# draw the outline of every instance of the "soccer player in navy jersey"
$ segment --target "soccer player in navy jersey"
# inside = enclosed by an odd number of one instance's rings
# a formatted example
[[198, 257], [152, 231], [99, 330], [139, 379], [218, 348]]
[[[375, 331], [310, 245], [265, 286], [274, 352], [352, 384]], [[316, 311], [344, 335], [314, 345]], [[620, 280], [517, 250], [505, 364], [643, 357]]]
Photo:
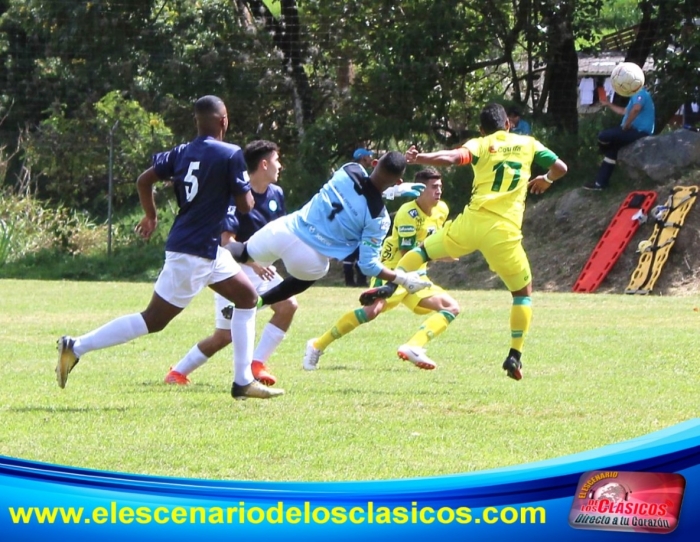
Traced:
[[138, 195], [145, 214], [136, 229], [144, 239], [149, 239], [157, 226], [157, 215], [153, 192], [153, 185], [160, 180], [172, 180], [179, 208], [178, 214], [167, 238], [165, 263], [155, 285], [151, 300], [145, 311], [118, 318], [95, 330], [75, 338], [64, 336], [58, 340], [58, 359], [56, 374], [59, 386], [64, 389], [69, 374], [83, 355], [92, 351], [124, 343], [146, 334], [160, 331], [187, 306], [194, 296], [207, 286], [236, 305], [230, 324], [234, 346], [234, 380], [231, 391], [234, 399], [267, 398], [283, 394], [284, 390], [268, 388], [254, 379], [251, 368], [254, 338], [257, 294], [249, 280], [227, 251], [218, 246], [221, 224], [232, 197], [241, 212], [249, 212], [254, 205], [242, 150], [239, 146], [222, 142], [228, 126], [227, 111], [222, 99], [214, 96], [204, 96], [196, 101], [194, 108], [198, 137], [190, 142], [153, 156], [152, 166], [141, 174], [137, 181]]
[[245, 243], [235, 241], [226, 246], [242, 264], [252, 260], [263, 266], [268, 266], [281, 259], [289, 276], [281, 283], [260, 296], [258, 306], [273, 304], [304, 291], [328, 272], [330, 257], [340, 260], [360, 246], [359, 266], [364, 274], [399, 284], [412, 293], [433, 285], [419, 274], [392, 270], [381, 264], [380, 254], [381, 244], [389, 229], [390, 221], [382, 196], [407, 195], [416, 197], [425, 186], [421, 184], [402, 184], [401, 177], [405, 171], [406, 159], [402, 153], [391, 151], [382, 156], [369, 177], [360, 164], [350, 163], [338, 169], [332, 177], [302, 209], [270, 223], [257, 232]]
[[[225, 245], [232, 240], [247, 241], [254, 233], [273, 220], [285, 215], [284, 193], [277, 183], [282, 166], [279, 159], [279, 149], [275, 143], [264, 140], [257, 140], [248, 144], [243, 151], [250, 178], [251, 190], [255, 202], [252, 210], [247, 214], [239, 213], [234, 205], [230, 206], [222, 227], [221, 244]], [[197, 343], [170, 371], [165, 378], [166, 383], [185, 385], [190, 384], [188, 375], [207, 362], [210, 357], [231, 343], [230, 323], [226, 316], [232, 308], [229, 301], [215, 292], [215, 330], [213, 334]], [[293, 297], [271, 305], [273, 315], [263, 330], [260, 340], [253, 354], [252, 373], [257, 380], [268, 386], [275, 385], [276, 379], [265, 364], [284, 338], [297, 309], [297, 302]], [[274, 266], [264, 267], [254, 262], [249, 262], [241, 267], [260, 295], [283, 281]]]

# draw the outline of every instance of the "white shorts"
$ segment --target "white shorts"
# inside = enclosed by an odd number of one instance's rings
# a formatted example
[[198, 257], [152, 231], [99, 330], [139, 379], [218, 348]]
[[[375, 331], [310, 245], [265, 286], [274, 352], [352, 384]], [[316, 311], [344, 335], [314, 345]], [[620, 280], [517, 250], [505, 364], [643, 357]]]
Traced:
[[175, 252], [166, 251], [165, 262], [154, 287], [155, 293], [169, 303], [180, 308], [185, 308], [196, 295], [207, 286], [220, 282], [236, 275], [241, 269], [227, 250], [218, 246], [216, 259], [212, 260], [192, 255]]
[[[250, 280], [259, 296], [263, 294], [273, 287], [281, 283], [283, 279], [280, 275], [276, 273], [274, 266], [270, 266], [276, 275], [270, 280], [263, 280], [256, 274], [250, 266], [242, 264], [241, 269]], [[226, 307], [233, 306], [231, 302], [219, 294], [214, 292], [215, 312], [215, 325], [216, 329], [230, 329], [230, 319], [224, 317], [222, 312]]]
[[329, 258], [321, 254], [298, 238], [288, 227], [289, 214], [269, 223], [255, 233], [247, 242], [248, 255], [256, 262], [264, 266], [268, 266], [281, 259], [288, 273], [297, 279], [311, 281], [317, 280], [325, 276], [329, 269]]

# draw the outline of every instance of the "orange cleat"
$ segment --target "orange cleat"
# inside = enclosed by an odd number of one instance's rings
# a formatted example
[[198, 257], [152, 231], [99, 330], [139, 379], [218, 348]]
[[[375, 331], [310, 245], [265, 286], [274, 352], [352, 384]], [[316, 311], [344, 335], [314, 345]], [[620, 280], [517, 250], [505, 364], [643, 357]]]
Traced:
[[271, 386], [275, 385], [276, 381], [276, 377], [269, 372], [268, 369], [264, 363], [259, 361], [253, 361], [251, 367], [254, 378], [261, 383], [266, 386]]
[[191, 383], [187, 376], [171, 369], [164, 379], [164, 383], [169, 384], [174, 384], [184, 386], [188, 385]]

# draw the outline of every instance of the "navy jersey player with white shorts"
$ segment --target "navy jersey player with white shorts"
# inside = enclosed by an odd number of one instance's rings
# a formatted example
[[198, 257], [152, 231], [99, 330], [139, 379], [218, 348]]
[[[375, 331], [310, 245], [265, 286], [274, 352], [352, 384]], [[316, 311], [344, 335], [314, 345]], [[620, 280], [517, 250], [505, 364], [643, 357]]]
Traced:
[[283, 390], [267, 388], [253, 378], [251, 367], [254, 337], [257, 294], [249, 280], [227, 251], [218, 246], [221, 224], [230, 201], [234, 200], [238, 209], [247, 212], [252, 208], [253, 200], [242, 150], [238, 146], [222, 142], [228, 125], [226, 108], [222, 100], [214, 96], [204, 96], [195, 103], [195, 117], [199, 136], [190, 142], [153, 156], [153, 165], [141, 174], [137, 182], [139, 198], [145, 214], [136, 229], [144, 239], [149, 239], [158, 224], [153, 191], [154, 184], [161, 180], [172, 180], [178, 203], [179, 211], [167, 239], [165, 263], [156, 283], [150, 303], [144, 311], [118, 318], [95, 330], [75, 338], [65, 336], [58, 340], [59, 357], [56, 369], [58, 385], [64, 389], [69, 374], [81, 357], [89, 352], [124, 343], [146, 334], [160, 331], [187, 306], [194, 296], [207, 286], [236, 305], [230, 328], [234, 343], [234, 380], [231, 392], [236, 400], [249, 397], [266, 398], [282, 394]]
[[[281, 168], [278, 146], [273, 142], [257, 139], [245, 146], [244, 155], [250, 178], [251, 191], [254, 201], [254, 208], [249, 213], [240, 213], [234, 205], [230, 205], [222, 227], [221, 240], [222, 246], [235, 239], [246, 241], [257, 231], [269, 223], [285, 215], [285, 205], [283, 191], [277, 184]], [[230, 320], [231, 302], [215, 292], [215, 330], [213, 334], [197, 343], [166, 375], [165, 383], [187, 386], [190, 382], [188, 376], [216, 353], [231, 343]], [[274, 385], [276, 380], [267, 367], [266, 362], [285, 337], [297, 308], [294, 297], [277, 302], [271, 306], [273, 315], [264, 328], [259, 341], [253, 353], [252, 372], [255, 379], [268, 386]], [[264, 267], [254, 262], [242, 264], [242, 268], [260, 296], [283, 281], [274, 266]]]

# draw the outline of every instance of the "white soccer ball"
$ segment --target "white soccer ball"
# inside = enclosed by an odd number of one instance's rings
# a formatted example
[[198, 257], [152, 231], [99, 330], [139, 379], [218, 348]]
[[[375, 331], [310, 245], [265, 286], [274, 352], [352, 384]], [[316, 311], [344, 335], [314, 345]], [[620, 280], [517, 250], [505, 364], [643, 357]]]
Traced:
[[644, 71], [636, 64], [629, 62], [622, 62], [613, 69], [611, 76], [611, 83], [613, 88], [616, 93], [622, 96], [627, 97], [631, 96], [641, 89], [645, 81]]

